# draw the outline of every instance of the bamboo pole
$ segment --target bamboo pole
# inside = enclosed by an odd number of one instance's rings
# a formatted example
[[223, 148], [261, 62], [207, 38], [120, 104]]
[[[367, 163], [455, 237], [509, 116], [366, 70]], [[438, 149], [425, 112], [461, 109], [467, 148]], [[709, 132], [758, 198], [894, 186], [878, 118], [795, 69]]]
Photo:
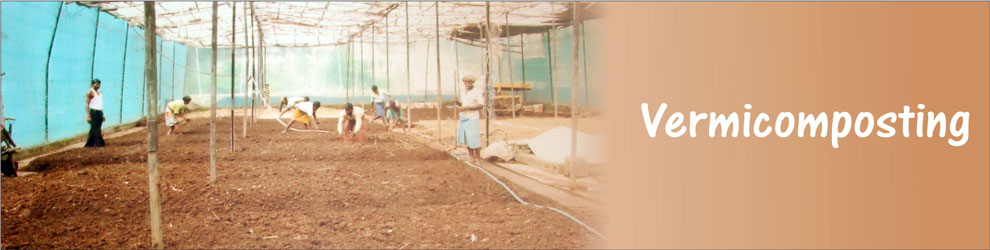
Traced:
[[[253, 57], [251, 57], [251, 74], [253, 81], [254, 79], [255, 84], [251, 86], [252, 93], [251, 98], [251, 111], [252, 123], [257, 123], [255, 111], [257, 107], [256, 99], [260, 96], [259, 85], [260, 87], [260, 82], [258, 78], [257, 71], [259, 60], [258, 49], [259, 43], [257, 39], [258, 34], [254, 32], [254, 29], [251, 29], [251, 39], [253, 46], [251, 46], [251, 49]], [[250, 2], [251, 16], [251, 20], [255, 20], [256, 17], [255, 14], [254, 2]], [[253, 27], [257, 27], [256, 22], [250, 22]]]
[[[244, 17], [243, 25], [245, 46], [244, 51], [245, 58], [244, 59], [245, 64], [244, 75], [244, 91], [242, 103], [243, 116], [242, 137], [247, 139], [247, 126], [249, 118], [248, 115], [248, 107], [249, 77], [249, 72], [248, 68], [250, 67], [249, 60], [250, 56], [250, 52], [247, 45], [249, 44], [248, 31], [247, 21], [248, 13], [246, 6], [242, 10]], [[233, 50], [237, 49], [235, 45], [232, 49]], [[236, 33], [236, 30], [232, 31], [232, 32]]]
[[[552, 95], [554, 110], [554, 118], [558, 118], [558, 112], [559, 106], [558, 102], [559, 96], [558, 88], [555, 83], [557, 79], [556, 77], [556, 70], [553, 70], [553, 67], [551, 67], [551, 79]], [[558, 33], [555, 29], [548, 33], [549, 39], [549, 45], [552, 52], [550, 58], [553, 61], [552, 66], [559, 66], [557, 60], [558, 55], [556, 43], [554, 38], [556, 38]]]
[[407, 125], [404, 129], [404, 132], [408, 132], [408, 128], [412, 125], [411, 99], [411, 79], [410, 54], [411, 56], [410, 48], [409, 25], [409, 4], [407, 1], [405, 4], [405, 20], [406, 54], [406, 63], [407, 97], [407, 101], [406, 106], [408, 118]]
[[589, 94], [590, 88], [588, 87], [589, 81], [588, 75], [586, 46], [587, 42], [585, 40], [586, 35], [585, 26], [582, 19], [581, 23], [580, 28], [582, 34], [581, 38], [581, 42], [582, 54], [581, 58], [583, 62], [584, 87], [585, 97], [585, 104], [586, 108], [590, 108], [590, 98]]
[[[521, 33], [520, 35], [521, 59], [521, 78], [523, 85], [527, 84], [526, 77], [526, 68], [525, 61], [526, 63], [525, 50], [525, 38], [524, 40], [525, 33]], [[521, 106], [525, 106], [525, 92], [524, 90], [522, 95], [521, 102]], [[519, 115], [521, 118], [524, 114], [524, 112], [520, 112]]]
[[212, 7], [212, 32], [211, 55], [211, 75], [212, 79], [211, 83], [210, 108], [210, 113], [211, 117], [210, 122], [210, 181], [213, 182], [216, 180], [216, 157], [217, 147], [216, 142], [217, 136], [216, 132], [217, 114], [217, 83], [218, 79], [217, 72], [217, 45], [218, 35], [217, 33], [218, 23], [217, 19], [218, 15], [218, 2], [214, 1]]
[[235, 89], [236, 53], [236, 2], [231, 2], [231, 13], [232, 17], [231, 28], [231, 69], [230, 92], [230, 116], [231, 127], [230, 134], [230, 144], [232, 153], [235, 149], [235, 93]]
[[426, 49], [425, 61], [424, 68], [424, 98], [423, 102], [425, 103], [429, 100], [428, 97], [428, 93], [429, 87], [428, 89], [429, 65], [430, 60], [429, 55], [429, 53], [431, 48], [430, 44], [431, 40], [427, 40], [426, 45], [425, 43]]
[[442, 132], [441, 109], [443, 104], [442, 99], [441, 76], [440, 53], [440, 44], [439, 21], [439, 3], [437, 0], [435, 3], [435, 16], [436, 46], [437, 56], [436, 54], [437, 84], [437, 106], [436, 110], [437, 116], [437, 139], [438, 143], [442, 144]]
[[[461, 100], [461, 89], [458, 83], [461, 78], [459, 68], [459, 51], [458, 44], [460, 43], [454, 42], [455, 66], [455, 70], [453, 79], [454, 85], [454, 94], [456, 100]], [[452, 117], [458, 117], [458, 112], [456, 108], [451, 111], [453, 115]], [[455, 136], [453, 140], [453, 145], [457, 146], [457, 137]]]
[[361, 86], [360, 91], [361, 95], [361, 99], [357, 99], [362, 101], [360, 102], [363, 109], [367, 109], [365, 102], [367, 100], [362, 100], [365, 96], [365, 84], [366, 78], [365, 73], [365, 69], [364, 54], [365, 56], [364, 45], [363, 32], [361, 32], [359, 45], [360, 47], [360, 72], [361, 82], [360, 80]]
[[345, 60], [345, 66], [346, 70], [345, 71], [346, 75], [345, 80], [345, 101], [350, 103], [350, 99], [351, 65], [351, 56], [352, 44], [349, 39], [345, 47], [346, 51]]
[[56, 16], [55, 24], [53, 30], [50, 44], [48, 49], [46, 63], [45, 67], [44, 84], [44, 89], [45, 93], [44, 100], [44, 139], [46, 143], [49, 142], [49, 105], [50, 107], [49, 98], [49, 75], [50, 71], [51, 57], [55, 40], [58, 30], [58, 23], [59, 23], [64, 3], [60, 1], [58, 10]]
[[[120, 94], [120, 100], [118, 110], [118, 124], [123, 124], [122, 119], [123, 110], [122, 109], [124, 101], [124, 87], [125, 83], [126, 69], [127, 47], [129, 32], [129, 26], [125, 22], [124, 37], [125, 37], [124, 42], [123, 52], [122, 69], [121, 75]], [[0, 121], [3, 121], [1, 116]]]
[[172, 64], [170, 78], [171, 90], [170, 88], [171, 95], [171, 99], [175, 101], [175, 65], [176, 61], [175, 50], [175, 44], [177, 44], [173, 42], [173, 50], [172, 48], [173, 53], [171, 58]]
[[487, 147], [490, 143], [490, 121], [492, 114], [489, 101], [489, 90], [491, 86], [489, 79], [491, 63], [491, 29], [490, 6], [490, 2], [486, 2], [486, 26], [485, 30], [486, 44], [485, 54], [486, 52], [485, 73], [485, 85], [484, 96], [485, 102], [484, 106], [486, 111], [485, 133], [486, 137], [485, 140], [486, 140], [485, 144]]
[[371, 79], [370, 81], [372, 86], [376, 85], [375, 82], [376, 71], [375, 48], [376, 36], [375, 27], [373, 23], [371, 29], [372, 33], [371, 52]]
[[389, 36], [390, 38], [389, 31], [389, 16], [391, 11], [388, 12], [390, 13], [386, 13], [385, 20], [385, 35], [386, 43], [385, 41], [386, 57], [386, 89], [391, 92], [390, 85], [390, 51]]
[[94, 11], [96, 11], [96, 17], [94, 29], [93, 44], [92, 49], [93, 47], [91, 61], [91, 65], [90, 80], [94, 79], [95, 69], [95, 62], [98, 39], [99, 23], [100, 12], [98, 8]]
[[549, 72], [550, 82], [550, 89], [551, 87], [550, 93], [552, 101], [555, 111], [555, 119], [556, 117], [556, 89], [554, 85], [555, 79], [554, 74], [554, 69], [555, 64], [553, 62], [553, 50], [551, 49], [552, 43], [552, 38], [550, 34], [550, 29], [545, 32], [547, 39], [546, 47], [547, 51], [547, 63]]
[[[516, 96], [518, 95], [518, 91], [514, 84], [514, 74], [512, 62], [512, 52], [506, 53], [508, 57], [509, 77], [512, 88], [513, 95], [511, 99], [511, 109], [512, 117], [515, 118], [516, 116]], [[506, 26], [505, 24], [506, 34], [506, 43], [511, 46], [511, 34], [509, 31], [509, 20], [508, 16], [510, 15], [506, 11], [505, 18]]]
[[148, 97], [148, 113], [147, 118], [148, 124], [147, 128], [148, 140], [148, 163], [149, 185], [150, 219], [152, 243], [152, 247], [158, 249], [164, 248], [161, 225], [161, 208], [159, 198], [158, 173], [157, 169], [158, 161], [157, 152], [158, 142], [157, 123], [158, 101], [157, 85], [158, 81], [156, 73], [157, 69], [156, 54], [156, 33], [155, 10], [155, 2], [150, 1], [144, 3], [145, 21], [146, 32], [145, 35], [146, 55], [145, 66], [145, 76], [149, 90]]
[[580, 23], [580, 14], [577, 10], [577, 2], [572, 2], [572, 15], [571, 26], [574, 35], [572, 45], [572, 60], [573, 72], [571, 98], [571, 106], [570, 110], [571, 116], [571, 169], [569, 175], [572, 185], [576, 185], [576, 170], [580, 164], [577, 160], [577, 144], [578, 118], [577, 113], [579, 79], [580, 68], [579, 61], [579, 51], [581, 32], [578, 26]]

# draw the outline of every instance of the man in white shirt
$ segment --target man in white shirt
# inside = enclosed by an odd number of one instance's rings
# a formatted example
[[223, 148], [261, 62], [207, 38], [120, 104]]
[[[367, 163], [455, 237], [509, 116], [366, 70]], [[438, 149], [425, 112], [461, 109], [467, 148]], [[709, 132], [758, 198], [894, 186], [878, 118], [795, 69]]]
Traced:
[[379, 91], [378, 87], [373, 84], [372, 89], [371, 102], [373, 103], [375, 111], [375, 116], [370, 122], [372, 123], [376, 120], [381, 119], [386, 128], [388, 128], [388, 122], [386, 118], [386, 103], [388, 100], [388, 98], [394, 98], [384, 90]]
[[360, 141], [364, 141], [361, 131], [361, 125], [364, 121], [364, 110], [360, 107], [354, 107], [354, 104], [348, 103], [344, 105], [344, 110], [340, 111], [340, 115], [337, 119], [337, 133], [344, 137], [344, 141], [350, 141], [356, 138]]
[[290, 108], [296, 104], [300, 102], [307, 101], [308, 103], [310, 97], [306, 96], [308, 97], [284, 97], [280, 100], [280, 104], [279, 111], [282, 112], [285, 107], [289, 107]]
[[480, 127], [479, 123], [481, 110], [483, 109], [485, 103], [484, 94], [481, 89], [474, 89], [475, 78], [469, 75], [462, 78], [465, 89], [461, 96], [461, 100], [457, 101], [458, 108], [460, 119], [457, 134], [457, 145], [466, 145], [471, 156], [471, 162], [476, 164], [480, 163]]
[[319, 129], [318, 122], [316, 116], [316, 112], [320, 107], [320, 103], [316, 102], [300, 101], [302, 102], [297, 102], [288, 109], [287, 109], [280, 114], [279, 117], [286, 112], [293, 111], [293, 118], [286, 126], [282, 133], [286, 133], [296, 121], [302, 122], [307, 130], [311, 123], [315, 129]]
[[343, 111], [339, 115], [337, 127], [338, 132], [346, 141], [350, 141], [356, 137], [359, 141], [363, 140], [362, 134], [360, 133], [363, 121], [364, 111], [361, 107], [355, 107], [350, 103], [346, 103]]

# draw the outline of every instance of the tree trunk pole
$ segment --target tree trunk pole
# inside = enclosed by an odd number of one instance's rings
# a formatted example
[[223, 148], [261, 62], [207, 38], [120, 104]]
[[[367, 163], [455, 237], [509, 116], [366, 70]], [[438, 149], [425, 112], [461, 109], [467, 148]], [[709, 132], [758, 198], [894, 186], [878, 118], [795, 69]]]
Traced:
[[439, 21], [439, 2], [437, 1], [434, 8], [435, 10], [436, 52], [437, 51], [436, 59], [437, 79], [437, 97], [436, 95], [437, 103], [437, 139], [438, 143], [442, 144], [442, 132], [441, 109], [443, 104], [442, 99], [441, 76], [440, 53], [440, 44]]
[[155, 2], [150, 1], [144, 3], [146, 33], [145, 34], [146, 55], [145, 66], [145, 78], [147, 79], [148, 91], [147, 129], [148, 137], [148, 163], [149, 185], [150, 217], [152, 244], [152, 248], [160, 249], [164, 248], [161, 224], [161, 207], [159, 199], [158, 173], [157, 169], [158, 161], [157, 153], [158, 139], [157, 129], [158, 95], [158, 88], [156, 53], [156, 39]]
[[572, 45], [572, 56], [573, 70], [571, 98], [571, 106], [570, 110], [571, 116], [571, 170], [569, 175], [572, 185], [576, 185], [576, 170], [581, 164], [577, 161], [578, 157], [577, 150], [578, 116], [577, 111], [579, 95], [578, 90], [580, 78], [579, 79], [580, 67], [579, 54], [581, 31], [578, 26], [580, 25], [580, 13], [577, 9], [577, 2], [572, 2], [572, 19], [571, 23], [572, 29], [574, 35]]
[[216, 157], [217, 147], [216, 143], [217, 139], [216, 129], [217, 117], [217, 83], [218, 79], [217, 72], [217, 44], [218, 32], [217, 34], [218, 23], [217, 19], [218, 15], [218, 2], [214, 1], [212, 8], [212, 32], [211, 55], [211, 76], [212, 78], [210, 92], [210, 113], [211, 117], [210, 122], [210, 181], [213, 182], [216, 180]]
[[405, 24], [406, 46], [406, 69], [407, 91], [407, 101], [406, 106], [408, 118], [407, 125], [404, 129], [404, 132], [408, 132], [408, 128], [412, 125], [411, 98], [411, 92], [410, 55], [411, 55], [410, 48], [409, 25], [409, 4], [407, 1], [405, 4]]
[[231, 69], [230, 92], [230, 116], [231, 127], [230, 134], [230, 144], [232, 153], [235, 149], [235, 83], [236, 73], [235, 75], [236, 67], [236, 6], [236, 2], [231, 2], [231, 12], [232, 16], [231, 29]]

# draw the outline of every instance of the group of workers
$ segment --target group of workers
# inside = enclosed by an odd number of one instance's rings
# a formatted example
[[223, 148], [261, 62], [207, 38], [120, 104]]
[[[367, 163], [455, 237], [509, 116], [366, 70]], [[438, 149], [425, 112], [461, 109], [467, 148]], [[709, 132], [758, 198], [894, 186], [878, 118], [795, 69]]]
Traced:
[[[480, 160], [480, 127], [479, 122], [482, 110], [485, 102], [482, 91], [474, 88], [475, 77], [471, 76], [466, 76], [461, 79], [465, 88], [461, 95], [460, 99], [455, 101], [459, 112], [459, 124], [457, 132], [457, 144], [467, 146], [472, 162], [477, 164]], [[279, 117], [288, 112], [292, 112], [291, 120], [281, 132], [286, 133], [296, 123], [302, 123], [306, 130], [311, 124], [314, 129], [319, 129], [319, 124], [316, 114], [321, 105], [319, 101], [311, 102], [308, 97], [283, 97], [280, 102]], [[102, 135], [101, 125], [105, 120], [103, 113], [103, 94], [99, 91], [101, 83], [99, 79], [92, 79], [90, 90], [86, 93], [86, 106], [87, 120], [91, 126], [85, 147], [100, 147], [105, 145]], [[395, 98], [383, 90], [379, 90], [377, 86], [372, 86], [371, 101], [374, 107], [374, 117], [370, 119], [371, 124], [380, 119], [387, 130], [407, 121], [403, 118], [405, 114], [403, 107]], [[337, 131], [346, 141], [363, 140], [361, 130], [365, 117], [364, 109], [347, 102], [338, 117]], [[185, 96], [180, 100], [175, 100], [166, 104], [165, 111], [165, 124], [169, 129], [167, 135], [182, 133], [178, 128], [179, 118], [189, 121], [184, 115], [189, 111], [187, 106], [191, 101], [190, 96]]]

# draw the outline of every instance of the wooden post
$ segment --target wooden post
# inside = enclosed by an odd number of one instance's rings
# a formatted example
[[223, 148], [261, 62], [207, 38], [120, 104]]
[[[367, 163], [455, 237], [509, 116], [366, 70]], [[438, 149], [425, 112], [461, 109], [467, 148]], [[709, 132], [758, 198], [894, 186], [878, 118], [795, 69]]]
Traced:
[[360, 101], [362, 109], [367, 109], [365, 102], [367, 100], [362, 100], [365, 96], [364, 92], [365, 90], [365, 82], [366, 80], [365, 75], [364, 48], [363, 31], [362, 31], [359, 38], [360, 38], [359, 46], [360, 48], [360, 57], [359, 61], [360, 69], [360, 73], [361, 81], [360, 79], [361, 86], [360, 90], [361, 96]]
[[231, 12], [232, 16], [231, 29], [231, 68], [230, 91], [230, 116], [231, 127], [230, 134], [230, 144], [232, 153], [235, 149], [235, 90], [235, 83], [236, 73], [235, 75], [236, 67], [236, 6], [236, 2], [231, 2]]
[[171, 100], [175, 100], [175, 71], [175, 64], [176, 60], [175, 51], [175, 44], [177, 44], [173, 42], [173, 50], [172, 48], [173, 53], [171, 58], [172, 64], [170, 77], [171, 91]]
[[60, 20], [62, 10], [64, 3], [60, 1], [58, 10], [56, 16], [55, 24], [53, 30], [50, 44], [48, 50], [45, 68], [44, 83], [44, 90], [45, 94], [44, 99], [44, 140], [46, 143], [49, 142], [49, 107], [50, 106], [49, 99], [49, 77], [51, 60], [51, 56], [55, 40], [58, 30], [58, 24]]
[[581, 23], [580, 28], [582, 34], [581, 37], [582, 58], [583, 64], [584, 86], [585, 86], [584, 90], [585, 94], [585, 104], [586, 108], [590, 107], [590, 101], [589, 90], [590, 90], [588, 86], [589, 82], [587, 64], [587, 57], [586, 46], [587, 42], [585, 40], [586, 35], [585, 27], [582, 19]]
[[[458, 49], [459, 42], [454, 42], [455, 66], [455, 70], [453, 80], [454, 78], [454, 94], [456, 100], [461, 100], [461, 89], [458, 83], [461, 79], [459, 68], [459, 47]], [[456, 122], [458, 112], [456, 108], [451, 111]], [[455, 136], [453, 140], [453, 145], [457, 146], [457, 137]], [[453, 37], [451, 40], [453, 41]]]
[[558, 89], [555, 83], [556, 79], [555, 74], [556, 76], [556, 70], [553, 69], [553, 66], [558, 66], [556, 58], [557, 60], [558, 55], [554, 38], [558, 37], [557, 36], [557, 32], [555, 27], [553, 31], [548, 33], [548, 40], [550, 44], [550, 48], [552, 52], [550, 58], [553, 62], [551, 68], [551, 79], [552, 95], [554, 110], [554, 118], [558, 118], [558, 108], [559, 110], [558, 102], [559, 96]]
[[485, 65], [485, 83], [484, 98], [485, 102], [483, 106], [486, 111], [485, 134], [485, 144], [487, 147], [490, 143], [490, 121], [492, 114], [488, 101], [490, 100], [489, 95], [489, 90], [491, 86], [489, 78], [491, 63], [491, 33], [490, 2], [486, 2], [486, 27], [484, 31], [486, 40], [485, 57], [486, 58]]
[[[524, 85], [527, 83], [526, 78], [526, 68], [525, 61], [526, 63], [525, 50], [525, 38], [524, 40], [525, 33], [521, 33], [520, 36], [521, 58], [521, 80]], [[522, 95], [521, 102], [521, 106], [525, 106], [525, 92], [524, 90]], [[521, 117], [523, 116], [524, 112], [520, 112], [519, 115]]]
[[217, 148], [216, 141], [217, 103], [217, 84], [218, 80], [217, 71], [217, 62], [218, 19], [218, 2], [214, 0], [212, 7], [212, 33], [211, 56], [211, 75], [212, 79], [211, 83], [210, 108], [210, 113], [211, 117], [210, 122], [210, 181], [213, 182], [216, 180], [216, 156]]
[[436, 52], [437, 51], [436, 59], [437, 79], [437, 97], [436, 95], [437, 103], [437, 139], [438, 143], [442, 144], [442, 132], [441, 109], [443, 104], [442, 99], [441, 76], [440, 53], [440, 48], [439, 41], [440, 43], [439, 22], [439, 2], [436, 0], [434, 9], [435, 9]]
[[551, 87], [550, 93], [552, 101], [555, 111], [555, 119], [556, 117], [556, 90], [554, 82], [555, 82], [554, 73], [554, 69], [553, 69], [555, 65], [553, 61], [554, 56], [553, 54], [553, 50], [551, 49], [553, 41], [552, 40], [551, 31], [549, 30], [545, 33], [547, 37], [547, 61], [549, 73], [550, 81], [550, 89]]
[[385, 45], [386, 53], [386, 89], [391, 92], [390, 85], [390, 55], [389, 50], [390, 52], [389, 27], [389, 15], [391, 11], [388, 13], [386, 13], [385, 22], [385, 37], [386, 41]]
[[516, 101], [515, 97], [518, 95], [518, 91], [515, 87], [514, 78], [513, 72], [514, 73], [512, 62], [511, 41], [510, 36], [511, 38], [511, 34], [509, 31], [509, 20], [508, 15], [509, 17], [508, 11], [505, 15], [506, 25], [505, 23], [506, 35], [506, 42], [510, 47], [508, 54], [507, 52], [508, 57], [507, 61], [508, 61], [510, 83], [512, 87], [513, 95], [511, 99], [510, 97], [511, 103], [511, 109], [512, 117], [515, 118], [516, 116]]
[[149, 1], [144, 3], [146, 33], [145, 34], [146, 55], [145, 66], [145, 75], [149, 91], [148, 96], [147, 125], [148, 143], [148, 163], [149, 185], [150, 216], [152, 248], [160, 249], [164, 248], [161, 225], [161, 208], [159, 198], [158, 174], [157, 170], [158, 160], [157, 154], [158, 138], [157, 127], [158, 97], [157, 80], [156, 41], [155, 2]]
[[406, 73], [407, 79], [407, 101], [406, 106], [408, 118], [407, 125], [404, 129], [404, 132], [408, 132], [408, 128], [412, 125], [411, 98], [411, 92], [410, 55], [411, 55], [410, 48], [409, 25], [409, 4], [407, 1], [405, 4], [405, 24], [406, 46]]
[[346, 75], [345, 80], [345, 101], [350, 102], [350, 93], [351, 71], [351, 52], [352, 44], [349, 39], [345, 47], [346, 51], [345, 60], [345, 66], [346, 70], [345, 71]]
[[[244, 17], [243, 25], [245, 44], [244, 49], [244, 53], [245, 57], [244, 60], [245, 64], [244, 75], [244, 91], [242, 103], [243, 116], [242, 137], [245, 138], [247, 137], [248, 112], [248, 103], [249, 81], [250, 77], [248, 68], [250, 67], [249, 62], [250, 55], [247, 44], [249, 44], [247, 20], [248, 15], [247, 14], [248, 12], [246, 7], [242, 9]], [[236, 46], [232, 46], [232, 50], [236, 50]], [[231, 31], [236, 35], [236, 30]]]
[[[124, 101], [124, 90], [126, 70], [127, 47], [129, 32], [129, 26], [126, 22], [124, 31], [125, 37], [123, 51], [122, 69], [120, 91], [120, 98], [121, 98], [118, 109], [118, 124], [123, 124], [122, 119], [122, 113], [123, 115], [122, 109]], [[0, 121], [2, 121], [2, 117], [0, 117]]]
[[90, 80], [94, 79], [95, 69], [95, 60], [97, 47], [99, 26], [99, 17], [100, 12], [99, 8], [96, 8], [96, 17], [93, 40], [93, 44], [92, 48], [93, 48], [91, 60], [91, 65]]
[[574, 37], [573, 36], [572, 49], [573, 55], [572, 59], [573, 65], [573, 72], [571, 98], [571, 106], [570, 110], [571, 116], [571, 168], [569, 175], [572, 185], [576, 185], [576, 170], [580, 164], [577, 160], [578, 156], [577, 151], [578, 115], [577, 116], [578, 94], [580, 65], [579, 64], [579, 50], [581, 33], [578, 25], [580, 25], [580, 15], [577, 9], [577, 2], [572, 2], [572, 17], [571, 24]]
[[[255, 84], [251, 86], [252, 93], [251, 98], [251, 115], [252, 123], [256, 123], [256, 117], [255, 113], [256, 105], [256, 100], [260, 94], [258, 87], [260, 84], [257, 74], [258, 62], [259, 62], [258, 47], [257, 33], [253, 33], [254, 29], [250, 29], [252, 30], [251, 37], [251, 42], [252, 44], [251, 49], [252, 53], [251, 62], [251, 78], [254, 80]], [[255, 16], [255, 11], [254, 7], [253, 2], [249, 3], [251, 10], [251, 20], [254, 20]], [[251, 24], [256, 27], [256, 23], [252, 21]]]
[[371, 75], [370, 80], [372, 86], [376, 85], [375, 80], [376, 67], [375, 54], [375, 49], [376, 35], [375, 28], [374, 24], [372, 24], [371, 29], [372, 33], [371, 52]]

